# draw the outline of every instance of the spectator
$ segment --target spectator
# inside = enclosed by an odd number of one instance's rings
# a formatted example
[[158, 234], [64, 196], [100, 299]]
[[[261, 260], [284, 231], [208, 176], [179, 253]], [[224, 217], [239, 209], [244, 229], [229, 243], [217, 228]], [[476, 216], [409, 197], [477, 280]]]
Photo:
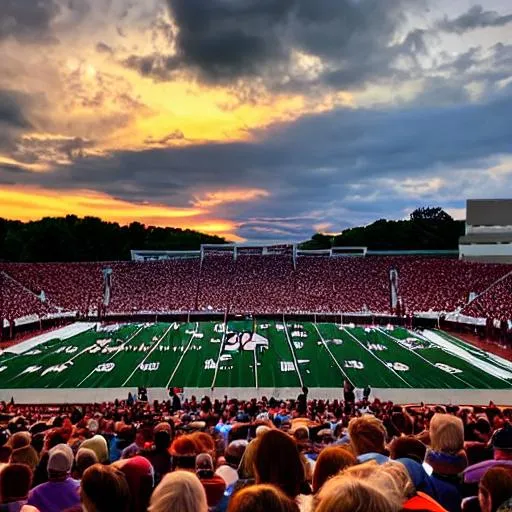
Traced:
[[476, 493], [475, 487], [487, 470], [495, 466], [506, 466], [512, 468], [512, 427], [508, 422], [504, 427], [495, 431], [491, 439], [491, 443], [493, 450], [493, 459], [482, 462], [468, 467], [464, 472], [464, 483], [472, 487], [474, 493]]
[[31, 469], [25, 464], [10, 463], [0, 470], [0, 512], [18, 512], [27, 502], [28, 496], [30, 489], [33, 475]]
[[148, 459], [154, 469], [155, 484], [157, 485], [161, 480], [171, 469], [172, 464], [169, 450], [173, 437], [173, 433], [171, 425], [166, 422], [161, 422], [154, 427], [154, 439], [152, 448], [141, 452], [141, 455]]
[[97, 434], [91, 438], [85, 440], [81, 443], [80, 448], [87, 448], [91, 450], [95, 453], [99, 463], [104, 464], [108, 463], [109, 457], [107, 442], [103, 436]]
[[385, 447], [386, 435], [386, 430], [381, 420], [371, 415], [364, 415], [360, 417], [351, 419], [348, 428], [348, 432], [352, 449], [359, 462], [364, 462], [370, 460], [376, 460], [379, 464], [388, 461], [388, 453]]
[[440, 504], [451, 512], [458, 512], [462, 498], [461, 489], [461, 480], [460, 476], [467, 466], [467, 459], [464, 449], [464, 430], [462, 420], [449, 414], [436, 413], [431, 419], [429, 432], [430, 436], [430, 446], [425, 459], [426, 463], [432, 467], [432, 474], [431, 478], [438, 492], [437, 497]]
[[295, 500], [301, 510], [308, 510], [310, 506], [310, 490], [305, 480], [304, 469], [296, 443], [290, 436], [278, 430], [272, 430], [265, 433], [259, 441], [254, 460], [254, 469], [257, 483], [272, 484], [278, 487], [290, 498]]
[[495, 466], [486, 471], [479, 484], [479, 500], [481, 512], [495, 512], [507, 506], [507, 502], [512, 498], [512, 468], [506, 467]]
[[28, 504], [36, 507], [45, 512], [60, 512], [68, 508], [74, 507], [80, 503], [80, 499], [79, 492], [80, 482], [71, 478], [70, 475], [73, 463], [73, 454], [71, 448], [64, 444], [59, 444], [50, 450], [47, 469], [48, 471], [48, 482], [41, 484], [31, 490], [28, 499]]
[[165, 476], [155, 490], [152, 495], [148, 512], [183, 512], [187, 511], [202, 512], [207, 512], [208, 508], [206, 495], [204, 489], [196, 475], [190, 472], [184, 471], [176, 471]]
[[405, 458], [411, 459], [421, 464], [422, 464], [425, 458], [427, 447], [419, 440], [411, 436], [403, 436], [394, 439], [389, 445], [390, 457], [393, 460]]
[[129, 512], [131, 496], [129, 488], [126, 479], [122, 473], [113, 467], [100, 464], [95, 464], [87, 469], [84, 473], [81, 483], [80, 492], [83, 509], [89, 512]]
[[325, 483], [318, 495], [318, 504], [314, 512], [397, 512], [401, 509], [401, 505], [400, 501], [393, 497], [387, 495], [369, 482], [365, 482], [358, 479], [345, 476], [338, 476], [331, 479]]
[[206, 493], [208, 506], [214, 508], [218, 505], [223, 497], [226, 486], [224, 479], [214, 473], [214, 467], [213, 460], [210, 454], [206, 453], [202, 453], [196, 456], [196, 474], [204, 488]]
[[118, 469], [124, 474], [130, 490], [131, 496], [131, 501], [130, 512], [146, 512], [154, 485], [154, 473], [153, 468], [148, 460], [141, 456], [135, 456], [128, 459], [123, 459], [114, 463], [113, 466]]
[[252, 485], [242, 490], [235, 495], [229, 503], [228, 512], [299, 512], [298, 505], [278, 488], [274, 486], [261, 484], [262, 485]]
[[30, 445], [27, 445], [20, 447], [13, 450], [10, 456], [10, 463], [18, 463], [25, 464], [31, 469], [32, 473], [36, 468], [39, 462], [39, 458], [35, 449]]
[[98, 459], [96, 453], [92, 450], [88, 448], [80, 448], [77, 453], [75, 457], [75, 467], [73, 473], [73, 478], [80, 480], [82, 477], [86, 469], [93, 465], [98, 463]]
[[173, 440], [170, 451], [172, 456], [173, 471], [177, 469], [188, 471], [195, 471], [195, 460], [198, 453], [198, 446], [194, 439], [189, 435], [183, 435]]
[[357, 461], [354, 455], [346, 448], [339, 446], [330, 446], [332, 447], [327, 447], [322, 450], [316, 462], [313, 475], [313, 493], [317, 494], [326, 481], [332, 477], [335, 476], [346, 468], [355, 464]]

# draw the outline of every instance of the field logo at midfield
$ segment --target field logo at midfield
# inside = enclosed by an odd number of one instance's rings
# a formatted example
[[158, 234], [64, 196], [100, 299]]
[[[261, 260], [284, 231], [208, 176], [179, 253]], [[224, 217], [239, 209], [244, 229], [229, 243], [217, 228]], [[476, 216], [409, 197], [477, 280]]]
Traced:
[[262, 350], [268, 349], [269, 345], [268, 339], [256, 333], [248, 332], [232, 332], [227, 335], [224, 347], [226, 351], [236, 351], [240, 350], [249, 351], [253, 351], [259, 348]]

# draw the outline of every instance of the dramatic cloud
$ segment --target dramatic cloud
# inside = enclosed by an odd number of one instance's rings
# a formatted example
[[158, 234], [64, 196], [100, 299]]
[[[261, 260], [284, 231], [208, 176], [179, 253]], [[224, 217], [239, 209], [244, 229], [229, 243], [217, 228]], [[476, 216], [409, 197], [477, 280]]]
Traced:
[[437, 27], [441, 30], [452, 33], [461, 34], [465, 32], [481, 28], [494, 27], [500, 27], [512, 23], [512, 13], [505, 15], [500, 15], [499, 12], [486, 10], [480, 5], [474, 5], [466, 12], [455, 18], [451, 19], [446, 17], [442, 20], [438, 22]]
[[151, 76], [159, 80], [172, 80], [184, 72], [191, 73], [204, 82], [239, 87], [247, 86], [245, 82], [257, 79], [265, 86], [273, 90], [302, 90], [316, 84], [347, 88], [360, 87], [371, 77], [375, 80], [408, 74], [399, 65], [399, 59], [406, 58], [413, 63], [417, 57], [425, 52], [424, 31], [417, 29], [397, 38], [398, 32], [406, 20], [404, 13], [405, 7], [413, 11], [423, 4], [418, 0], [391, 0], [384, 2], [376, 0], [321, 0], [313, 2], [306, 0], [242, 0], [235, 2], [224, 0], [168, 0], [169, 9], [177, 29], [169, 53], [155, 52], [144, 55], [130, 55], [123, 63], [144, 76]]
[[3, 0], [0, 3], [0, 40], [11, 36], [20, 41], [37, 42], [57, 42], [51, 31], [51, 22], [60, 12], [59, 6], [57, 0]]
[[136, 0], [0, 0], [0, 214], [28, 218], [71, 211], [128, 222], [140, 216], [146, 222], [204, 229], [213, 232], [260, 240], [295, 240], [308, 237], [315, 229], [333, 231], [382, 217], [402, 217], [419, 205], [438, 204], [459, 212], [466, 197], [501, 195], [512, 187], [512, 41], [510, 4], [504, 0], [489, 0], [483, 7], [470, 0], [456, 0], [448, 4], [431, 0]]
[[[405, 207], [419, 200], [432, 200], [450, 190], [456, 190], [462, 172], [481, 169], [500, 156], [510, 152], [512, 101], [510, 87], [486, 103], [458, 105], [449, 108], [367, 109], [341, 109], [305, 117], [293, 123], [282, 123], [254, 133], [255, 142], [218, 143], [131, 152], [119, 152], [108, 157], [90, 157], [77, 160], [71, 165], [56, 166], [52, 171], [36, 176], [30, 173], [19, 175], [19, 181], [31, 185], [37, 184], [48, 188], [97, 190], [124, 201], [141, 202], [148, 200], [174, 207], [188, 207], [192, 197], [196, 206], [211, 207], [224, 218], [236, 221], [242, 213], [247, 221], [242, 223], [239, 234], [259, 238], [262, 233], [274, 238], [305, 236], [320, 222], [332, 224], [337, 230], [344, 226], [343, 219], [347, 212], [370, 211], [378, 204], [380, 208]], [[275, 219], [294, 217], [309, 219], [298, 223], [261, 221], [271, 211]]]

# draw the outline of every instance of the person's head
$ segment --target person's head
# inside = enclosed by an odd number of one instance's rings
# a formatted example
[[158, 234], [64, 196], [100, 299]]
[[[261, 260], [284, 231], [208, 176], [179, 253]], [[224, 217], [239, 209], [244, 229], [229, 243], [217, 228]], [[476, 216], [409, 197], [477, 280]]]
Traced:
[[27, 497], [31, 486], [33, 474], [31, 469], [27, 465], [23, 464], [12, 463], [7, 465], [1, 470], [0, 481], [0, 503], [5, 504], [18, 501], [24, 501]]
[[[380, 486], [381, 489], [396, 495], [398, 499], [405, 501], [414, 495], [416, 491], [410, 476], [405, 466], [398, 462], [394, 462], [387, 462], [379, 466], [379, 473], [376, 479], [376, 485]], [[389, 485], [387, 477], [391, 477], [391, 488]]]
[[347, 449], [340, 446], [331, 446], [323, 449], [320, 454], [316, 462], [313, 475], [313, 493], [317, 493], [328, 479], [338, 474], [338, 473], [346, 468], [355, 464], [356, 460], [355, 456]]
[[154, 442], [156, 450], [168, 450], [171, 443], [173, 437], [173, 433], [172, 426], [166, 422], [162, 422], [155, 426], [154, 431]]
[[479, 484], [479, 500], [481, 512], [494, 512], [507, 500], [512, 497], [512, 469], [508, 467], [503, 467], [495, 466], [488, 470], [483, 476]]
[[348, 431], [352, 448], [356, 456], [362, 455], [368, 453], [385, 453], [386, 430], [381, 420], [372, 415], [365, 415], [350, 420], [348, 427]]
[[254, 461], [261, 437], [259, 437], [252, 440], [247, 446], [242, 456], [238, 470], [239, 475], [241, 479], [249, 479], [254, 478], [255, 474], [254, 467]]
[[213, 458], [215, 454], [215, 443], [211, 435], [205, 432], [198, 431], [200, 432], [194, 432], [191, 437], [197, 445], [198, 449], [198, 453], [209, 453]]
[[195, 469], [197, 476], [201, 479], [209, 479], [213, 477], [214, 473], [214, 465], [212, 457], [209, 453], [201, 453], [197, 455], [195, 465]]
[[16, 432], [9, 438], [8, 443], [13, 450], [27, 446], [31, 444], [31, 434], [25, 430], [21, 432]]
[[181, 512], [186, 511], [203, 512], [207, 512], [208, 508], [205, 490], [196, 475], [190, 472], [184, 471], [177, 471], [166, 474], [151, 496], [150, 505], [147, 512]]
[[74, 478], [81, 479], [84, 472], [91, 466], [99, 462], [96, 454], [93, 450], [86, 448], [80, 448], [77, 453], [75, 457], [75, 467]]
[[59, 479], [67, 477], [70, 474], [74, 460], [74, 456], [70, 447], [65, 444], [60, 444], [50, 449], [47, 468], [49, 479]]
[[435, 413], [431, 420], [429, 432], [430, 436], [430, 446], [435, 451], [451, 454], [455, 454], [464, 448], [464, 428], [462, 420], [458, 417], [447, 414]]
[[197, 441], [190, 435], [183, 435], [174, 439], [171, 445], [170, 451], [172, 458], [174, 469], [195, 470], [195, 459], [200, 450]]
[[82, 504], [87, 512], [110, 512], [114, 510], [121, 512], [129, 512], [131, 499], [130, 492], [126, 479], [120, 471], [113, 467], [100, 464], [96, 464], [86, 469], [82, 477], [80, 492]]
[[494, 458], [497, 459], [506, 460], [504, 459], [512, 460], [512, 425], [507, 423], [503, 428], [496, 430], [492, 436], [491, 443], [494, 453]]
[[245, 488], [235, 494], [229, 502], [228, 512], [299, 512], [298, 505], [278, 488], [274, 486], [262, 484], [260, 485], [253, 485]]
[[323, 487], [317, 496], [318, 500], [315, 512], [398, 512], [401, 508], [401, 503], [388, 496], [378, 488], [369, 482], [345, 476], [336, 476], [325, 483]]
[[153, 490], [154, 482], [154, 470], [149, 460], [141, 456], [135, 456], [130, 458], [119, 460], [112, 465], [124, 474], [131, 493], [131, 499], [132, 505], [131, 510], [134, 512], [146, 512], [150, 497]]
[[30, 467], [32, 471], [34, 471], [39, 462], [39, 457], [35, 449], [31, 445], [27, 445], [13, 450], [10, 455], [10, 459], [9, 459], [11, 463], [17, 463], [24, 464]]
[[427, 448], [421, 441], [411, 436], [403, 436], [394, 439], [389, 445], [390, 457], [392, 459], [408, 458], [414, 460], [420, 464], [424, 461]]
[[248, 444], [247, 440], [235, 440], [230, 443], [226, 448], [224, 457], [227, 465], [231, 466], [232, 468], [237, 469], [239, 466]]
[[295, 498], [300, 492], [301, 487], [305, 479], [304, 469], [296, 443], [290, 436], [278, 430], [270, 430], [261, 437], [256, 452], [254, 462], [254, 467], [257, 484], [263, 483], [276, 485], [287, 495], [291, 498]]
[[91, 438], [83, 441], [80, 446], [82, 448], [87, 448], [95, 452], [99, 462], [104, 464], [108, 462], [109, 458], [108, 446], [104, 437], [97, 434]]

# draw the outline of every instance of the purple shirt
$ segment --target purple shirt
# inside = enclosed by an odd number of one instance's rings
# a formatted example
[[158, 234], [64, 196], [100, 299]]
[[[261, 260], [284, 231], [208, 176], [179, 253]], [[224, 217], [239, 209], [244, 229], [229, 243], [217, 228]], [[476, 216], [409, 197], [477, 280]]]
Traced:
[[478, 483], [487, 470], [493, 467], [498, 466], [506, 466], [512, 468], [512, 460], [500, 460], [490, 459], [468, 467], [464, 472], [464, 482], [468, 484], [473, 483]]
[[28, 499], [28, 504], [37, 508], [42, 512], [61, 512], [66, 509], [76, 506], [80, 504], [80, 496], [79, 492], [80, 486], [80, 482], [69, 477], [63, 481], [50, 481], [39, 485], [30, 491]]

